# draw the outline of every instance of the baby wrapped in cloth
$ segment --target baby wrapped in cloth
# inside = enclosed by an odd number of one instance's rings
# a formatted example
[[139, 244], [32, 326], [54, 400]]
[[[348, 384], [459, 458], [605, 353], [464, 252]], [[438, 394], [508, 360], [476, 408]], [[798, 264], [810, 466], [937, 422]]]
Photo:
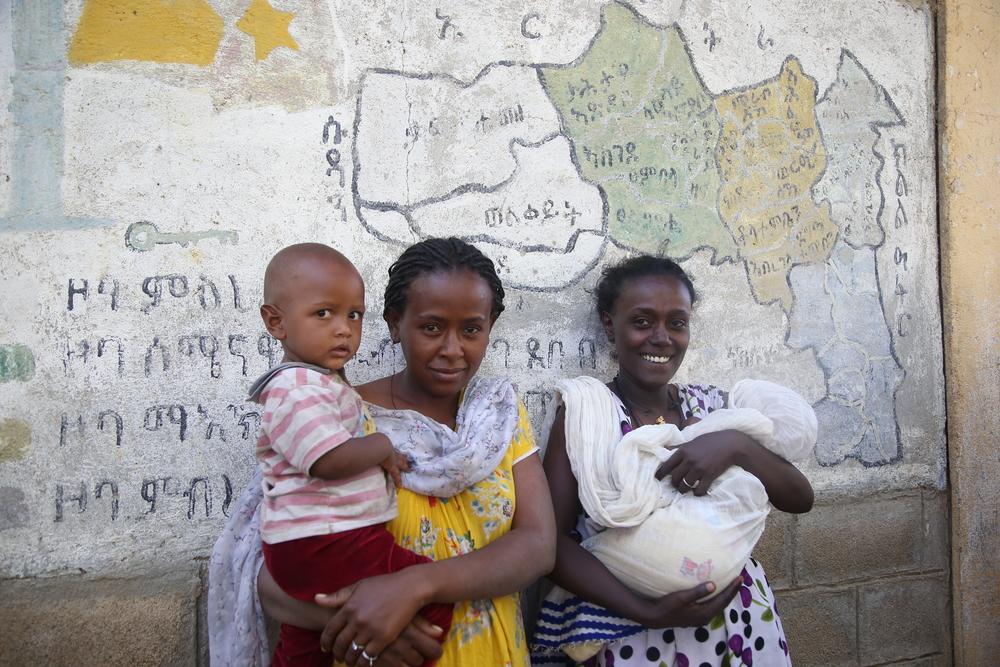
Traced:
[[[617, 414], [614, 396], [602, 382], [588, 376], [563, 381], [556, 388], [565, 407], [565, 447], [578, 485], [581, 504], [591, 520], [607, 528], [582, 542], [620, 581], [639, 594], [655, 597], [694, 587], [703, 581], [714, 580], [720, 589], [737, 577], [763, 532], [770, 506], [765, 488], [755, 476], [734, 465], [713, 481], [706, 495], [681, 494], [669, 482], [656, 480], [654, 471], [682, 445], [703, 434], [731, 429], [743, 432], [768, 449], [791, 462], [809, 453], [816, 443], [817, 427], [815, 415], [809, 404], [794, 391], [766, 381], [742, 380], [731, 390], [727, 408], [715, 410], [682, 430], [671, 424], [641, 426], [621, 437], [620, 425], [607, 415]], [[579, 662], [598, 652], [601, 641], [563, 646], [564, 651]], [[549, 594], [550, 599], [568, 595], [558, 587]]]

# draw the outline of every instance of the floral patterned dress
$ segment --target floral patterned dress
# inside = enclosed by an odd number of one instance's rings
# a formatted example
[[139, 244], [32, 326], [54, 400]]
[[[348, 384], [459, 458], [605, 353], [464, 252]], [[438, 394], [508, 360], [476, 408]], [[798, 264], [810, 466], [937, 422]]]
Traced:
[[[694, 628], [646, 629], [626, 619], [605, 618], [621, 628], [618, 639], [608, 642], [600, 653], [583, 663], [586, 667], [728, 667], [751, 666], [778, 667], [791, 665], [783, 629], [775, 608], [774, 597], [760, 563], [751, 558], [747, 562], [741, 574], [743, 580], [738, 594], [722, 613], [711, 620], [708, 625]], [[681, 401], [682, 421], [725, 406], [726, 393], [711, 385], [679, 385], [678, 390]], [[532, 665], [572, 665], [572, 661], [562, 653], [556, 654], [536, 651], [532, 658]], [[616, 401], [623, 436], [632, 429], [630, 416], [620, 400]], [[582, 516], [579, 525], [580, 540], [603, 528]], [[594, 606], [575, 597], [566, 602], [564, 608]], [[550, 618], [558, 618], [560, 609], [551, 609]], [[547, 610], [544, 604], [539, 619], [545, 618]]]
[[[427, 497], [401, 488], [397, 495], [399, 515], [386, 525], [401, 546], [435, 560], [461, 555], [483, 547], [510, 530], [516, 503], [513, 475], [513, 465], [537, 451], [529, 419], [523, 405], [519, 405], [518, 425], [514, 437], [503, 458], [492, 474], [451, 498]], [[444, 654], [437, 662], [437, 667], [455, 667], [476, 665], [506, 667], [531, 665], [523, 627], [519, 596], [515, 594], [498, 598], [455, 603], [451, 632], [443, 646]]]
[[[402, 488], [397, 491], [398, 517], [386, 525], [399, 544], [434, 560], [460, 555], [479, 549], [510, 530], [516, 505], [513, 465], [538, 451], [524, 404], [517, 400], [517, 421], [513, 436], [493, 472], [451, 498], [427, 497]], [[262, 496], [260, 467], [256, 467], [215, 547], [209, 564], [208, 624], [212, 665], [231, 667], [269, 666], [270, 656], [264, 616], [256, 589], [256, 577], [263, 562], [259, 532], [259, 507]], [[530, 667], [530, 661], [518, 594], [455, 604], [451, 629], [436, 667], [494, 666], [501, 667]], [[373, 432], [373, 422], [365, 420], [365, 433]]]

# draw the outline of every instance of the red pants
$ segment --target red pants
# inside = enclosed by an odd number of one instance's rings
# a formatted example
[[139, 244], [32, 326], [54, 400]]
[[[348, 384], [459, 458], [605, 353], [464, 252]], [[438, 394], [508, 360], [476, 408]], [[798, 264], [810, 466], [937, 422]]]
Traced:
[[[416, 554], [397, 545], [382, 523], [334, 534], [309, 537], [273, 544], [262, 544], [265, 564], [277, 584], [292, 597], [313, 603], [316, 593], [332, 593], [367, 577], [392, 573], [413, 565], [430, 562], [428, 558]], [[272, 662], [275, 667], [330, 667], [333, 656], [320, 650], [320, 633], [282, 623]], [[440, 642], [444, 642], [451, 625], [453, 604], [433, 604], [423, 608], [419, 614], [444, 630]], [[430, 667], [434, 662], [428, 661], [424, 667]]]

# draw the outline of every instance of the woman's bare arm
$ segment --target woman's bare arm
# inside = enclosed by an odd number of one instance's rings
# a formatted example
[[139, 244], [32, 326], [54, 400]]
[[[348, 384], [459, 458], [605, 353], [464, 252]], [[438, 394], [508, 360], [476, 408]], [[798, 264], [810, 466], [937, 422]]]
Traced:
[[268, 617], [281, 623], [285, 623], [305, 629], [318, 631], [322, 629], [330, 619], [334, 612], [325, 608], [293, 598], [282, 590], [273, 579], [266, 567], [261, 566], [257, 579], [257, 590], [263, 610]]

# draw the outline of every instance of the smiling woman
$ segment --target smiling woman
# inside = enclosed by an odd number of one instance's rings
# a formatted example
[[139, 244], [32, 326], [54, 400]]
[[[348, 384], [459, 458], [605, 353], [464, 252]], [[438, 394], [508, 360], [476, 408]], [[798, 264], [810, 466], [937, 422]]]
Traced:
[[[696, 295], [691, 281], [678, 264], [663, 257], [640, 256], [606, 269], [597, 287], [597, 310], [607, 337], [614, 347], [620, 370], [606, 386], [587, 378], [596, 387], [594, 400], [581, 407], [569, 401], [560, 407], [549, 438], [544, 465], [551, 490], [557, 525], [557, 559], [551, 578], [559, 586], [545, 600], [536, 624], [533, 665], [560, 664], [585, 659], [588, 666], [666, 664], [670, 665], [789, 664], [786, 643], [761, 566], [750, 557], [736, 580], [712, 581], [712, 561], [691, 563], [683, 574], [691, 574], [689, 589], [651, 598], [624, 585], [605, 563], [581, 545], [615, 524], [596, 514], [583, 515], [582, 499], [591, 481], [575, 477], [587, 470], [569, 452], [599, 439], [594, 430], [609, 432], [608, 447], [619, 450], [622, 437], [643, 425], [668, 424], [684, 429], [727, 403], [727, 394], [714, 386], [671, 384], [690, 342], [690, 320]], [[793, 512], [809, 511], [813, 490], [799, 470], [740, 431], [726, 430], [700, 435], [678, 449], [656, 472], [682, 494], [704, 495], [715, 480], [731, 466], [739, 466], [759, 480], [775, 508]], [[592, 422], [585, 432], [576, 427], [582, 410]], [[563, 383], [564, 394], [583, 379]], [[681, 535], [663, 535], [658, 538], [682, 540]], [[660, 498], [659, 488], [654, 486], [654, 501]], [[596, 429], [594, 419], [608, 428]]]
[[[677, 392], [668, 383], [680, 367], [689, 344], [689, 327], [692, 305], [691, 294], [681, 280], [670, 276], [650, 276], [634, 283], [616, 299], [611, 310], [601, 312], [601, 321], [609, 341], [615, 345], [619, 370], [613, 382], [615, 391], [626, 401], [635, 419], [642, 423], [665, 423], [665, 414], [679, 411]], [[659, 399], [653, 398], [653, 394], [660, 394]], [[625, 397], [637, 397], [635, 401]]]

